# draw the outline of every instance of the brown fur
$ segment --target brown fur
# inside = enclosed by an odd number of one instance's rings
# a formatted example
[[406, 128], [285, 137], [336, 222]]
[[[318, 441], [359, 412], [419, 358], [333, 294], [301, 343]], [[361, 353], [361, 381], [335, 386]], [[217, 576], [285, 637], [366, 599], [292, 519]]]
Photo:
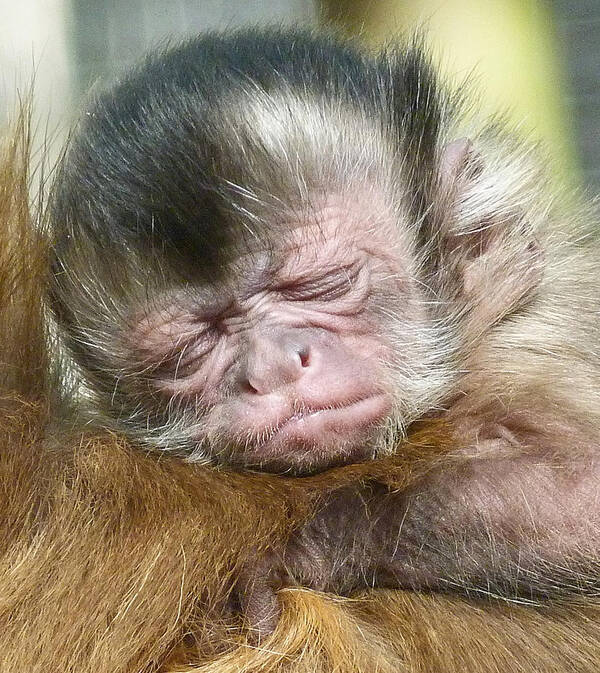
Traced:
[[28, 116], [25, 111], [16, 124], [16, 132], [3, 144], [0, 174], [0, 383], [2, 387], [0, 450], [2, 536], [0, 540], [0, 672], [56, 672], [103, 673], [149, 671], [223, 673], [277, 672], [296, 673], [405, 672], [480, 673], [519, 672], [523, 673], [596, 672], [600, 663], [600, 602], [588, 600], [580, 604], [545, 607], [521, 606], [404, 592], [373, 592], [356, 599], [343, 599], [300, 589], [282, 591], [284, 612], [276, 632], [260, 649], [249, 644], [237, 616], [222, 608], [236, 571], [259, 550], [288, 534], [323, 490], [366, 475], [384, 478], [398, 489], [406, 486], [450, 447], [444, 427], [424, 424], [394, 459], [337, 470], [337, 476], [287, 479], [265, 475], [243, 475], [183, 464], [176, 459], [144, 455], [115, 435], [89, 436], [59, 426], [48, 368], [41, 296], [47, 263], [45, 239], [32, 228], [28, 207]]

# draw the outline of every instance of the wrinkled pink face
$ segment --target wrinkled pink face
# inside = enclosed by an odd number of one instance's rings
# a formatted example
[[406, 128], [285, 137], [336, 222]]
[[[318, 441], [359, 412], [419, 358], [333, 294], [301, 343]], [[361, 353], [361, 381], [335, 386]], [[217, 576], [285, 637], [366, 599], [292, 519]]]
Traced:
[[323, 208], [317, 223], [294, 227], [270, 254], [254, 254], [238, 261], [237, 280], [224, 287], [168, 294], [140, 321], [136, 344], [143, 363], [155, 362], [152, 385], [168, 404], [191, 411], [195, 420], [194, 437], [210, 455], [224, 451], [225, 461], [275, 470], [300, 472], [371, 457], [374, 444], [382, 434], [394, 402], [386, 364], [393, 360], [391, 344], [382, 324], [382, 310], [393, 311], [406, 294], [406, 272], [398, 261], [397, 246], [390, 231], [371, 232], [369, 227], [349, 224], [338, 207]]

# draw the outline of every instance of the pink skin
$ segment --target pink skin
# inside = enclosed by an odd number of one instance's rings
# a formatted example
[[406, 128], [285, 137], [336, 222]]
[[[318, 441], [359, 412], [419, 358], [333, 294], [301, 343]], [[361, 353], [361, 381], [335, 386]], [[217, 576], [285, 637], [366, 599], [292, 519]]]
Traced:
[[[194, 301], [192, 294], [170, 296], [160, 309], [145, 315], [140, 324], [138, 347], [146, 362], [160, 363], [154, 383], [167, 400], [174, 398], [193, 408], [202, 424], [197, 439], [209, 438], [214, 444], [235, 446], [235, 456], [227, 461], [275, 469], [313, 469], [369, 457], [393, 406], [392, 389], [385, 385], [385, 365], [393, 355], [389, 341], [382, 333], [375, 308], [378, 296], [405, 298], [407, 282], [394, 249], [392, 231], [379, 225], [379, 234], [370, 232], [373, 227], [348, 222], [347, 212], [330, 205], [322, 210], [312, 223], [292, 228], [273, 255], [279, 265], [259, 270], [260, 287], [254, 278], [251, 290], [240, 282], [206, 301]], [[239, 262], [252, 266], [260, 256]]]

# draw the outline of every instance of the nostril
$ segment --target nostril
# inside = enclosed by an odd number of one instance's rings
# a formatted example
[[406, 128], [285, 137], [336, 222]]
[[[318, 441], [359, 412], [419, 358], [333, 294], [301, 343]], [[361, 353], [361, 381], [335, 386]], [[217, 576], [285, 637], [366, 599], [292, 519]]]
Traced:
[[300, 358], [301, 366], [304, 367], [308, 367], [310, 363], [309, 352], [309, 351], [308, 347], [304, 347], [298, 351], [298, 354]]
[[247, 393], [254, 394], [258, 394], [259, 392], [257, 388], [253, 386], [251, 382], [248, 380], [241, 382], [241, 385], [242, 391]]

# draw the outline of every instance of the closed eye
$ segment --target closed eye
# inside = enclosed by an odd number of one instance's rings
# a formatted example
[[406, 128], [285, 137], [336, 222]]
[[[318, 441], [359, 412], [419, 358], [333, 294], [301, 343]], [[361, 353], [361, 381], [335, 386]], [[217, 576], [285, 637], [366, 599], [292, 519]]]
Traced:
[[342, 297], [352, 290], [361, 269], [354, 265], [338, 269], [334, 272], [325, 274], [308, 280], [298, 279], [292, 282], [278, 286], [277, 289], [284, 299], [295, 301], [331, 301]]
[[167, 375], [175, 379], [185, 378], [195, 373], [201, 365], [203, 361], [217, 345], [222, 333], [215, 324], [207, 322], [197, 323], [196, 329], [187, 331], [174, 341], [173, 346], [158, 365], [157, 370], [158, 375]]

